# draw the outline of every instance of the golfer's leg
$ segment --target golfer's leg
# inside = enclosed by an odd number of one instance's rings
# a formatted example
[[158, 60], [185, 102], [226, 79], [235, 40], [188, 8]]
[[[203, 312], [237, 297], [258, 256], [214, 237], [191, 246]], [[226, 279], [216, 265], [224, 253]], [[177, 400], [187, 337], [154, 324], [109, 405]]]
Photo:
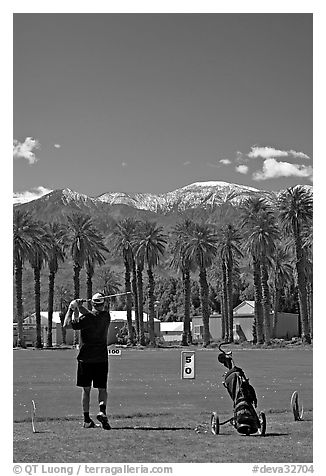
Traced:
[[97, 367], [97, 371], [96, 378], [94, 378], [94, 387], [98, 388], [98, 399], [100, 410], [100, 412], [104, 413], [105, 416], [106, 414], [106, 408], [108, 395], [107, 394], [107, 390], [108, 368], [108, 362], [101, 362]]
[[98, 388], [98, 399], [100, 410], [101, 411], [106, 414], [107, 396], [107, 392], [106, 388]]
[[89, 413], [90, 403], [90, 395], [91, 387], [83, 387], [82, 394], [82, 405], [83, 413]]
[[97, 416], [97, 418], [100, 422], [102, 424], [102, 428], [106, 430], [110, 430], [111, 428], [110, 424], [109, 423], [106, 414], [107, 392], [106, 388], [98, 388], [98, 395], [99, 407], [100, 411]]

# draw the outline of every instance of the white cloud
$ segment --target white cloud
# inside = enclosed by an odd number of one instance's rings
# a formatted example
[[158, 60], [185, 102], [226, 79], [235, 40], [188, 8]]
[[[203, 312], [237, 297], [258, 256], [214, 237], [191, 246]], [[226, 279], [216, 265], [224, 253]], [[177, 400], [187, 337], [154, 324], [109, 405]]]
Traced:
[[288, 152], [280, 150], [271, 147], [267, 147], [251, 146], [251, 151], [248, 155], [249, 158], [263, 158], [265, 159], [277, 157], [281, 157], [288, 156]]
[[231, 161], [228, 159], [221, 159], [219, 162], [225, 165], [227, 165], [231, 164]]
[[235, 168], [237, 172], [241, 173], [242, 174], [247, 174], [247, 173], [249, 169], [250, 168], [246, 165], [240, 165]]
[[191, 162], [190, 161], [186, 161], [182, 164], [185, 166], [187, 166], [191, 164]]
[[276, 149], [272, 147], [268, 147], [252, 146], [249, 154], [248, 155], [249, 158], [260, 158], [267, 159], [281, 157], [290, 157], [297, 158], [310, 159], [309, 156], [302, 152], [298, 152], [292, 149], [288, 151], [284, 150]]
[[25, 159], [30, 163], [28, 164], [33, 164], [38, 160], [36, 156], [35, 155], [34, 150], [38, 149], [40, 148], [40, 144], [38, 140], [31, 137], [27, 137], [23, 143], [20, 142], [16, 140], [13, 141], [13, 157], [16, 158], [21, 158]]
[[274, 178], [295, 176], [298, 177], [306, 177], [312, 180], [313, 168], [310, 166], [301, 165], [297, 164], [293, 164], [286, 162], [279, 162], [273, 158], [265, 159], [262, 170], [254, 173], [252, 178], [255, 180], [265, 180]]
[[39, 198], [46, 194], [50, 193], [52, 190], [46, 188], [42, 186], [37, 187], [30, 189], [32, 190], [22, 192], [18, 192], [13, 194], [14, 204], [30, 202], [31, 201]]
[[301, 158], [310, 160], [311, 158], [309, 156], [302, 152], [298, 152], [294, 150], [290, 150], [289, 153], [291, 155], [296, 158]]
[[54, 147], [58, 149], [62, 148], [61, 147], [61, 145], [59, 144], [54, 144]]
[[128, 164], [126, 162], [122, 162], [121, 165], [123, 167], [127, 167]]

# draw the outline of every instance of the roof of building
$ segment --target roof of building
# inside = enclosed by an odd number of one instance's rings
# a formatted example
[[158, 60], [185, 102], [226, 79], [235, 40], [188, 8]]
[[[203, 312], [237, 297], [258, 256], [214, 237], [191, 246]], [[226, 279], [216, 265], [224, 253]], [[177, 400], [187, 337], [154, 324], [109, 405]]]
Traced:
[[[114, 311], [110, 310], [111, 321], [127, 321], [127, 313], [125, 310], [119, 311]], [[147, 322], [147, 313], [143, 313], [143, 321], [146, 322]], [[132, 310], [132, 320], [135, 321], [135, 312], [136, 311]], [[156, 318], [154, 318], [154, 322], [160, 322], [160, 320]]]
[[[41, 311], [41, 325], [47, 325], [48, 323], [48, 312], [46, 311]], [[60, 319], [60, 312], [58, 311], [54, 311], [52, 315], [52, 322], [56, 324], [61, 322]], [[35, 313], [31, 314], [33, 315], [28, 316], [24, 319], [24, 323], [27, 324], [34, 324], [36, 320]]]
[[161, 322], [161, 324], [160, 328], [161, 332], [181, 332], [182, 334], [184, 327], [184, 323], [182, 322]]
[[249, 312], [244, 310], [246, 307], [247, 311], [249, 308], [251, 313], [252, 312], [254, 315], [255, 305], [255, 301], [253, 301], [245, 300], [233, 309], [233, 311], [236, 315], [239, 310], [241, 314], [241, 310], [243, 309], [243, 312], [247, 314]]

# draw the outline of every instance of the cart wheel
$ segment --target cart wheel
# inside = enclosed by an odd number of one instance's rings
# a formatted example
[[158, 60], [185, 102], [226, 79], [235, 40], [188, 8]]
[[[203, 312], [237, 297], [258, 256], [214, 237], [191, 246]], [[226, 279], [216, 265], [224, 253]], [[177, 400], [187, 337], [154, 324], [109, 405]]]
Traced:
[[299, 401], [298, 392], [296, 391], [294, 391], [291, 397], [291, 406], [293, 413], [295, 422], [296, 421], [302, 421], [303, 419], [303, 407], [302, 407], [300, 412], [299, 407]]
[[212, 434], [217, 435], [219, 434], [219, 426], [220, 428], [219, 422], [219, 418], [216, 412], [213, 412], [211, 416], [210, 426]]
[[264, 412], [260, 412], [258, 416], [260, 424], [260, 427], [258, 431], [259, 435], [264, 436], [266, 432], [266, 417]]

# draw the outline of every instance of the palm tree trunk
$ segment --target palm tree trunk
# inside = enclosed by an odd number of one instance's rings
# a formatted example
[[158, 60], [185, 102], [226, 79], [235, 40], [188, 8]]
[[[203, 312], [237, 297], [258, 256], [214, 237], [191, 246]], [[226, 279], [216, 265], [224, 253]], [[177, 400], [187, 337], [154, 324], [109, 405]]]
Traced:
[[229, 342], [233, 342], [234, 338], [233, 333], [233, 294], [232, 271], [232, 261], [230, 258], [226, 264], [226, 280], [227, 302], [227, 308], [228, 324]]
[[87, 270], [86, 273], [86, 289], [87, 299], [90, 301], [87, 301], [87, 305], [88, 309], [92, 309], [91, 299], [93, 294], [93, 283], [92, 278], [93, 280], [94, 271], [92, 270]]
[[301, 328], [301, 335], [303, 342], [311, 344], [311, 341], [309, 327], [308, 313], [307, 296], [306, 280], [304, 276], [305, 272], [302, 272], [302, 264], [298, 262], [297, 265], [298, 287], [299, 307], [300, 312]]
[[34, 272], [34, 289], [35, 307], [36, 329], [36, 343], [35, 347], [38, 348], [42, 348], [43, 346], [42, 342], [41, 325], [40, 303], [40, 268], [36, 266], [36, 267], [33, 268]]
[[[127, 294], [126, 305], [127, 318], [128, 336], [128, 344], [133, 344], [134, 339], [133, 336], [132, 315], [132, 299], [130, 294]], [[127, 259], [124, 260], [125, 270], [125, 292], [126, 292], [130, 293], [131, 289], [130, 274], [130, 268], [129, 263]]]
[[229, 341], [229, 329], [228, 318], [227, 297], [227, 289], [226, 268], [225, 263], [226, 262], [222, 261], [222, 304], [221, 308], [222, 320], [222, 339], [228, 341]]
[[307, 286], [308, 288], [308, 310], [309, 322], [310, 336], [313, 337], [313, 286], [311, 281], [309, 281]]
[[221, 338], [223, 341], [226, 340], [226, 336], [225, 321], [225, 317], [224, 302], [224, 298], [223, 293], [221, 290], [219, 294], [220, 298], [220, 302], [221, 316]]
[[270, 295], [268, 283], [268, 275], [267, 266], [265, 260], [262, 260], [261, 269], [262, 293], [263, 312], [264, 322], [264, 334], [265, 342], [268, 346], [270, 344], [271, 334], [271, 327], [270, 314], [271, 310], [270, 299]]
[[137, 339], [139, 340], [140, 330], [139, 314], [138, 293], [137, 286], [137, 282], [136, 267], [135, 262], [133, 259], [132, 270], [132, 286], [134, 302], [135, 322]]
[[23, 330], [23, 303], [22, 296], [23, 274], [23, 267], [21, 261], [16, 261], [14, 269], [15, 280], [16, 292], [16, 306], [17, 328], [17, 347], [25, 347], [25, 342]]
[[183, 274], [184, 301], [184, 328], [182, 338], [182, 343], [181, 341], [182, 346], [186, 346], [192, 343], [192, 338], [190, 324], [190, 312], [191, 300], [190, 277], [190, 273], [189, 269], [186, 269]]
[[139, 341], [140, 345], [144, 346], [145, 344], [145, 334], [144, 330], [143, 313], [143, 282], [142, 273], [143, 269], [142, 266], [137, 266], [137, 279], [138, 297], [139, 319]]
[[201, 267], [199, 274], [199, 278], [201, 294], [201, 305], [202, 309], [203, 327], [203, 331], [204, 347], [209, 346], [210, 342], [209, 319], [210, 315], [209, 309], [208, 298], [209, 293], [206, 272], [205, 268]]
[[298, 285], [298, 290], [299, 304], [301, 324], [301, 335], [303, 342], [310, 344], [311, 340], [309, 329], [308, 313], [307, 298], [307, 281], [305, 269], [305, 260], [304, 255], [302, 249], [302, 244], [299, 229], [294, 229], [295, 244], [296, 252], [296, 266]]
[[272, 337], [274, 338], [276, 337], [278, 320], [278, 311], [281, 293], [281, 291], [278, 287], [276, 281], [275, 283], [275, 289], [274, 308], [273, 320], [272, 333]]
[[255, 326], [256, 330], [257, 344], [262, 344], [264, 341], [264, 328], [263, 315], [262, 298], [261, 275], [260, 264], [257, 258], [253, 257], [254, 277], [254, 283], [255, 305]]
[[155, 346], [155, 342], [154, 321], [155, 310], [154, 307], [154, 286], [155, 286], [153, 273], [151, 268], [149, 265], [147, 269], [148, 279], [148, 307], [149, 313], [148, 318], [149, 330], [149, 334], [150, 342], [152, 346]]
[[[79, 264], [80, 263], [74, 262], [73, 269], [74, 275], [73, 273], [74, 289], [74, 299], [78, 299], [80, 295], [80, 274], [81, 268]], [[79, 343], [79, 332], [78, 330], [74, 330], [74, 345], [78, 345]]]
[[65, 313], [62, 309], [60, 312], [60, 315], [61, 328], [62, 336], [62, 344], [65, 345], [66, 345], [66, 328], [63, 326], [65, 318], [66, 311]]
[[49, 284], [48, 305], [48, 322], [47, 343], [47, 347], [51, 348], [53, 344], [52, 341], [52, 330], [53, 314], [54, 292], [55, 276], [55, 272], [51, 271], [50, 270], [49, 277]]

